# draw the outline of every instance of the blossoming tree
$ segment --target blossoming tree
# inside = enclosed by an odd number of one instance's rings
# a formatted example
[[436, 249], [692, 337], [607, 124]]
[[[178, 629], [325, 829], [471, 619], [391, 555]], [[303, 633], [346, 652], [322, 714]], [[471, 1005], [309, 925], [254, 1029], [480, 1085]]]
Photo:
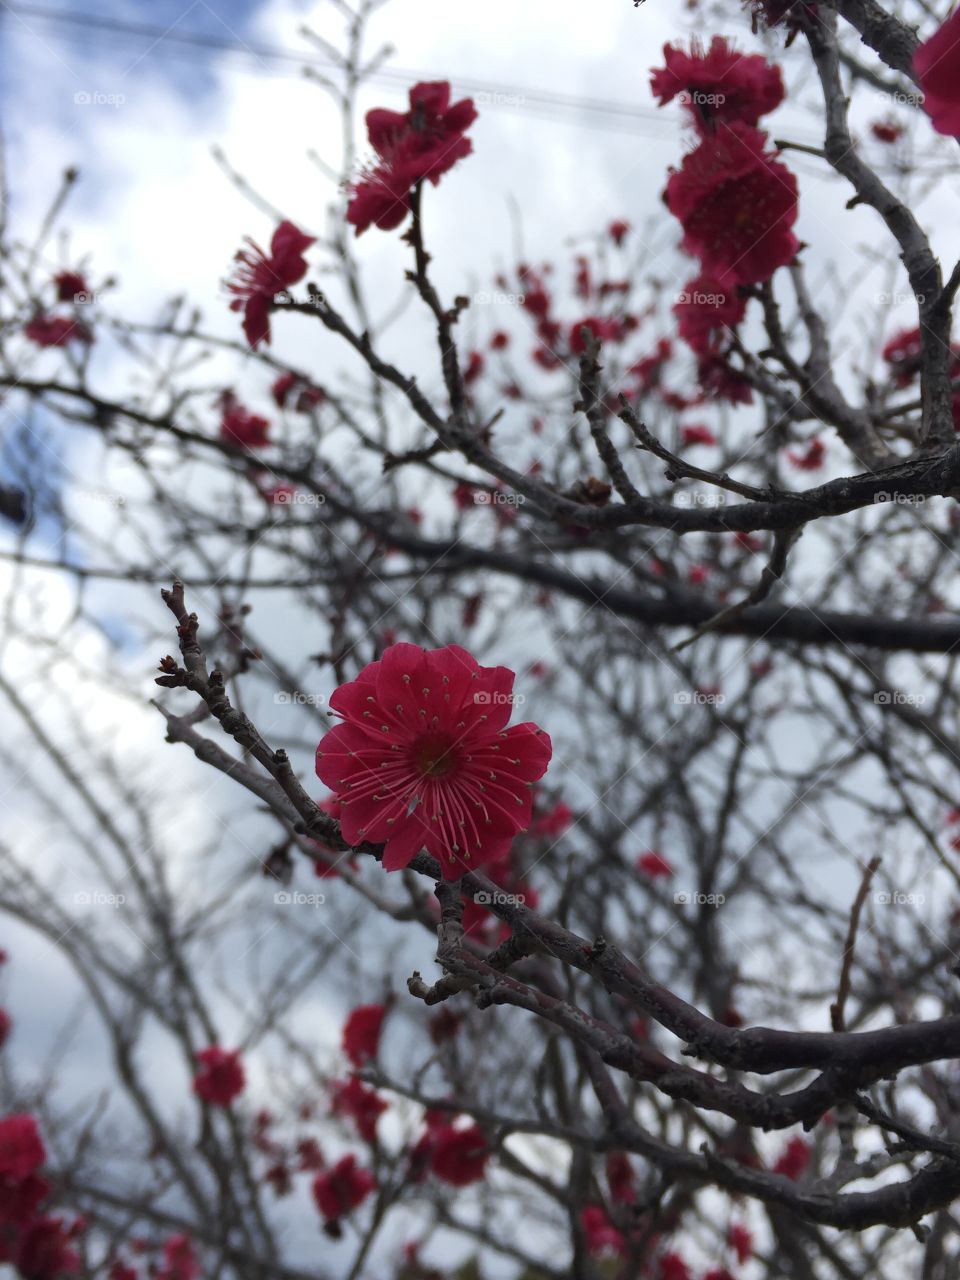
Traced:
[[[123, 1280], [494, 1277], [683, 1280], [956, 1275], [960, 1257], [953, 1203], [960, 1191], [957, 647], [960, 366], [950, 327], [960, 268], [940, 261], [922, 209], [927, 158], [955, 181], [960, 120], [960, 22], [859, 0], [757, 4], [709, 13], [708, 43], [677, 36], [649, 68], [653, 99], [683, 117], [688, 141], [662, 182], [671, 271], [650, 263], [628, 208], [576, 242], [571, 262], [518, 261], [491, 282], [512, 304], [489, 324], [479, 294], [443, 296], [427, 242], [448, 182], [471, 183], [478, 105], [441, 80], [410, 86], [406, 109], [366, 112], [367, 166], [354, 157], [354, 111], [371, 65], [361, 40], [372, 3], [350, 10], [334, 90], [346, 120], [341, 192], [324, 232], [283, 217], [224, 264], [224, 308], [239, 313], [227, 338], [178, 302], [151, 323], [114, 314], [96, 264], [48, 261], [47, 244], [77, 175], [69, 172], [37, 242], [5, 229], [0, 369], [9, 460], [0, 479], [7, 640], [0, 675], [7, 724], [0, 759], [22, 812], [1, 842], [0, 907], [21, 932], [2, 959], [13, 988], [1, 1016], [0, 1259], [26, 1280], [84, 1276]], [[872, 229], [872, 266], [907, 292], [911, 323], [869, 327], [866, 354], [854, 356], [800, 228], [810, 165]], [[78, 1084], [66, 1030], [39, 1073], [15, 976], [42, 943], [99, 1028]], [[402, 240], [417, 359], [394, 355], [396, 327], [372, 316], [363, 247], [378, 235]], [[49, 460], [79, 430], [106, 487], [76, 510]], [[817, 146], [792, 140], [776, 114], [816, 83]], [[161, 654], [155, 701], [109, 625], [119, 609], [141, 652]], [[315, 364], [284, 360], [282, 340], [296, 323], [327, 343]]]

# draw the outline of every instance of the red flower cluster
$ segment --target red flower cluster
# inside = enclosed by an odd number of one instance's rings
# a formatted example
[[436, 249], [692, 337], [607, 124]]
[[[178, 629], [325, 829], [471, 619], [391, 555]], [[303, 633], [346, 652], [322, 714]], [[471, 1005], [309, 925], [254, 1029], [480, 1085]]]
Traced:
[[773, 1172], [780, 1174], [796, 1181], [802, 1176], [809, 1164], [811, 1156], [810, 1146], [803, 1138], [795, 1137], [790, 1140], [773, 1166]]
[[538, 816], [531, 825], [530, 830], [531, 835], [546, 837], [552, 839], [563, 835], [575, 821], [575, 815], [568, 805], [562, 801], [558, 801], [549, 811]]
[[691, 1273], [689, 1267], [680, 1255], [674, 1252], [667, 1252], [661, 1256], [659, 1268], [658, 1280], [691, 1280]]
[[357, 236], [373, 224], [384, 230], [394, 229], [404, 221], [410, 209], [410, 192], [417, 184], [428, 178], [434, 185], [457, 161], [472, 153], [472, 143], [464, 134], [478, 116], [472, 100], [467, 98], [450, 105], [451, 88], [448, 81], [418, 83], [409, 92], [410, 109], [404, 113], [381, 109], [370, 110], [366, 117], [368, 138], [378, 160], [352, 187], [352, 197], [347, 208], [347, 221], [354, 226]]
[[635, 1178], [633, 1168], [627, 1155], [623, 1152], [612, 1152], [607, 1155], [606, 1166], [607, 1180], [611, 1197], [615, 1202], [627, 1204], [631, 1203], [636, 1199]]
[[482, 1129], [475, 1122], [463, 1127], [445, 1113], [438, 1111], [428, 1111], [425, 1117], [425, 1130], [410, 1152], [410, 1176], [413, 1181], [422, 1181], [428, 1168], [440, 1179], [453, 1186], [462, 1187], [483, 1179], [490, 1154], [489, 1142]]
[[41, 314], [36, 316], [26, 323], [23, 330], [26, 337], [38, 346], [59, 348], [67, 346], [71, 342], [77, 342], [87, 345], [94, 343], [94, 335], [87, 325], [70, 316], [48, 315]]
[[[56, 287], [58, 302], [73, 302], [78, 300], [76, 295], [88, 295], [90, 291], [85, 277], [80, 272], [65, 270], [56, 274], [53, 278], [53, 282]], [[80, 301], [86, 301], [84, 296]]]
[[44, 1214], [39, 1209], [51, 1190], [48, 1184], [37, 1172], [47, 1157], [34, 1116], [16, 1113], [0, 1120], [0, 1261], [14, 1264], [19, 1274], [32, 1280], [60, 1280], [79, 1271], [80, 1259], [69, 1243], [81, 1225], [79, 1221], [67, 1229], [62, 1219]]
[[334, 1223], [359, 1206], [376, 1187], [376, 1180], [370, 1171], [357, 1166], [356, 1156], [349, 1154], [341, 1158], [333, 1167], [318, 1174], [313, 1183], [312, 1190], [314, 1200], [320, 1212], [328, 1224]]
[[332, 694], [329, 705], [344, 721], [326, 734], [317, 748], [316, 773], [342, 799], [342, 834], [350, 844], [385, 841], [383, 867], [388, 871], [404, 868], [422, 848], [440, 861], [444, 879], [456, 879], [469, 870], [505, 856], [515, 836], [531, 823], [531, 784], [544, 775], [551, 756], [550, 738], [532, 722], [506, 728], [511, 715], [514, 673], [503, 667], [482, 668], [468, 652], [456, 645], [430, 651], [401, 642]]
[[157, 1280], [199, 1280], [201, 1273], [201, 1267], [196, 1257], [192, 1240], [184, 1234], [180, 1233], [170, 1237], [165, 1242], [163, 1248], [163, 1264], [157, 1275]]
[[660, 852], [655, 850], [649, 850], [638, 858], [636, 868], [640, 874], [654, 881], [661, 878], [671, 878], [674, 874], [674, 868]]
[[226, 391], [219, 397], [222, 414], [220, 429], [220, 437], [223, 442], [235, 448], [246, 451], [267, 447], [270, 443], [269, 434], [270, 424], [268, 420], [251, 412], [237, 400], [236, 396], [230, 391]]
[[684, 228], [683, 248], [701, 260], [702, 271], [725, 285], [750, 284], [767, 281], [779, 267], [791, 262], [800, 247], [792, 228], [797, 216], [798, 189], [795, 176], [771, 153], [765, 152], [766, 136], [757, 129], [736, 122], [705, 140], [685, 158], [680, 169], [669, 177], [665, 194], [667, 204]]
[[914, 67], [924, 94], [923, 107], [938, 133], [960, 137], [960, 10], [956, 10], [927, 41], [920, 45], [914, 56]]
[[725, 284], [702, 273], [686, 284], [673, 308], [677, 320], [679, 336], [699, 355], [706, 356], [720, 349], [723, 336], [734, 329], [743, 319], [746, 308], [746, 299], [733, 284]]
[[870, 127], [873, 137], [887, 145], [891, 145], [897, 142], [904, 133], [904, 127], [894, 120], [887, 119], [872, 122]]
[[587, 1251], [593, 1256], [612, 1255], [623, 1255], [626, 1251], [626, 1242], [624, 1236], [614, 1225], [602, 1206], [592, 1205], [584, 1208], [581, 1213], [580, 1222]]
[[810, 440], [802, 451], [787, 450], [787, 456], [792, 466], [799, 470], [819, 470], [823, 465], [826, 454], [826, 447], [819, 438], [815, 437]]
[[694, 126], [702, 136], [721, 125], [737, 122], [755, 126], [761, 117], [779, 106], [784, 96], [784, 87], [780, 68], [768, 62], [762, 55], [741, 55], [721, 36], [714, 36], [707, 52], [694, 41], [690, 53], [668, 44], [663, 47], [665, 66], [651, 71], [651, 90], [662, 106], [678, 97], [690, 113]]
[[353, 1121], [362, 1139], [372, 1145], [376, 1140], [376, 1131], [379, 1118], [388, 1108], [388, 1103], [372, 1088], [363, 1083], [357, 1076], [351, 1076], [348, 1080], [331, 1082], [331, 1114], [345, 1116]]
[[272, 235], [269, 257], [250, 237], [245, 237], [248, 247], [237, 252], [234, 259], [238, 263], [233, 279], [227, 283], [227, 290], [236, 296], [230, 304], [231, 310], [244, 312], [243, 329], [249, 345], [255, 349], [261, 341], [271, 342], [270, 315], [276, 295], [302, 280], [307, 270], [307, 263], [303, 256], [305, 250], [316, 241], [298, 229], [291, 221], [283, 220]]
[[387, 1009], [385, 1004], [371, 1004], [356, 1007], [350, 1014], [344, 1026], [342, 1036], [342, 1048], [353, 1065], [358, 1068], [377, 1056], [382, 1028]]
[[745, 1264], [753, 1255], [753, 1238], [751, 1232], [742, 1224], [732, 1223], [728, 1229], [727, 1242], [734, 1251], [740, 1264]]
[[705, 445], [714, 445], [718, 442], [715, 434], [706, 424], [689, 424], [681, 427], [681, 441], [684, 446]]
[[326, 397], [322, 389], [314, 387], [292, 372], [287, 372], [279, 376], [272, 385], [271, 393], [278, 408], [284, 408], [292, 392], [297, 389], [297, 396], [293, 403], [294, 412], [305, 413], [323, 403]]
[[215, 1045], [199, 1052], [196, 1056], [201, 1068], [193, 1082], [194, 1091], [207, 1105], [227, 1107], [245, 1088], [245, 1073], [238, 1051], [227, 1051]]

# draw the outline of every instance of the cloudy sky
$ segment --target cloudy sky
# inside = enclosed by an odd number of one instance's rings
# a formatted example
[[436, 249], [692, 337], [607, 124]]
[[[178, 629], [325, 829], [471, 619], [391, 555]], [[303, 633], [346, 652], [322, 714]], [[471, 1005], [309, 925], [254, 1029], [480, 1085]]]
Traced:
[[[303, 75], [304, 60], [323, 73], [324, 53], [299, 33], [304, 23], [335, 46], [342, 42], [343, 22], [334, 4], [260, 3], [67, 3], [57, 6], [9, 4], [0, 17], [6, 83], [0, 91], [15, 228], [28, 236], [67, 166], [78, 165], [82, 175], [68, 217], [72, 244], [48, 247], [51, 267], [89, 256], [93, 278], [118, 277], [117, 309], [144, 319], [173, 293], [185, 293], [205, 308], [208, 329], [233, 337], [239, 330], [219, 286], [244, 233], [266, 242], [273, 220], [238, 193], [212, 155], [214, 146], [271, 205], [310, 231], [320, 231], [336, 188], [306, 157], [311, 150], [337, 168], [341, 146], [338, 117], [323, 91]], [[428, 194], [426, 225], [440, 283], [448, 295], [514, 261], [518, 222], [525, 256], [533, 262], [567, 255], [569, 238], [596, 232], [614, 218], [626, 218], [641, 230], [658, 215], [667, 167], [680, 161], [687, 140], [678, 106], [657, 110], [647, 83], [664, 41], [705, 25], [678, 0], [594, 0], [488, 0], [476, 6], [442, 0], [391, 0], [372, 20], [369, 48], [394, 47], [386, 72], [364, 90], [361, 106], [403, 107], [406, 86], [418, 79], [451, 79], [455, 92], [474, 95], [481, 114], [472, 132], [475, 154]], [[850, 370], [866, 361], [865, 316], [877, 313], [879, 292], [894, 293], [899, 280], [880, 270], [864, 273], [861, 249], [881, 243], [875, 214], [843, 209], [848, 192], [811, 156], [788, 160], [801, 177], [800, 233], [815, 280], [847, 300], [843, 334]], [[396, 297], [407, 255], [398, 238], [373, 231], [362, 237], [360, 255], [375, 305], [385, 310]], [[960, 254], [956, 175], [929, 182], [920, 208], [948, 265]], [[790, 70], [794, 101], [777, 115], [776, 135], [816, 144], [816, 123], [803, 105], [814, 100], [813, 85]], [[653, 244], [665, 278], [686, 279], [675, 247], [680, 235], [663, 214]], [[274, 322], [285, 355], [305, 363], [312, 352], [304, 326], [287, 316]], [[880, 304], [879, 324], [886, 336], [911, 316], [906, 301]], [[736, 34], [742, 47], [755, 48], [736, 1], [730, 0], [731, 23], [706, 28]], [[860, 126], [888, 109], [868, 96], [855, 110]], [[914, 124], [919, 146], [944, 149], [920, 117]], [[130, 730], [142, 739], [153, 732], [154, 713], [145, 708]], [[53, 970], [39, 954], [31, 977], [53, 988]], [[37, 1036], [54, 1022], [49, 1006], [32, 1017]], [[132, 724], [126, 705], [115, 709], [115, 723]], [[173, 751], [155, 734], [165, 768]]]

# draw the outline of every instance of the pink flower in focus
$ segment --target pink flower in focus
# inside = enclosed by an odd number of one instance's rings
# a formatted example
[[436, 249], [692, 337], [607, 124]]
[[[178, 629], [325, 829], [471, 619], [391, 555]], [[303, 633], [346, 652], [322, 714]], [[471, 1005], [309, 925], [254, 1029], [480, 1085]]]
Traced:
[[438, 859], [447, 880], [505, 855], [516, 835], [531, 823], [531, 784], [544, 775], [552, 753], [549, 736], [531, 722], [506, 728], [511, 715], [514, 673], [503, 667], [482, 668], [468, 652], [456, 645], [429, 651], [410, 644], [396, 644], [332, 694], [329, 705], [344, 721], [329, 731], [318, 746], [316, 766], [321, 780], [339, 794], [343, 806], [341, 825], [347, 843], [386, 842], [382, 864], [387, 871], [404, 868], [422, 848]]
[[702, 141], [668, 180], [665, 193], [666, 204], [684, 227], [683, 248], [701, 259], [702, 271], [727, 285], [759, 283], [770, 279], [778, 268], [792, 262], [800, 246], [792, 230], [798, 211], [798, 189], [795, 175], [772, 153], [765, 152], [766, 135], [747, 125], [736, 122]]
[[359, 235], [373, 224], [386, 231], [397, 227], [405, 220], [410, 208], [410, 192], [420, 182], [428, 178], [434, 185], [457, 161], [472, 153], [472, 142], [464, 135], [477, 116], [472, 99], [466, 98], [450, 105], [450, 82], [417, 83], [409, 92], [410, 109], [405, 114], [378, 108], [367, 113], [366, 120], [369, 141], [377, 156], [375, 164], [353, 184], [346, 218]]
[[775, 109], [784, 99], [784, 87], [780, 68], [757, 54], [746, 55], [738, 52], [721, 36], [714, 36], [707, 52], [694, 40], [690, 53], [668, 44], [663, 49], [665, 67], [651, 71], [651, 90], [662, 106], [678, 96], [688, 111], [696, 130], [702, 135], [722, 124], [740, 123], [754, 127], [762, 116]]

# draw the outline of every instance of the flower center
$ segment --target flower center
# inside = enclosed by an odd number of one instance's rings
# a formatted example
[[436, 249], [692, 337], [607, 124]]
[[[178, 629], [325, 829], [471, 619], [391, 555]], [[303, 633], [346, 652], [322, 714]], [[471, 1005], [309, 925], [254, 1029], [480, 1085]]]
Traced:
[[413, 764], [417, 771], [425, 777], [432, 778], [440, 778], [449, 775], [454, 769], [457, 763], [457, 754], [453, 745], [446, 736], [426, 738], [417, 743], [413, 751]]

